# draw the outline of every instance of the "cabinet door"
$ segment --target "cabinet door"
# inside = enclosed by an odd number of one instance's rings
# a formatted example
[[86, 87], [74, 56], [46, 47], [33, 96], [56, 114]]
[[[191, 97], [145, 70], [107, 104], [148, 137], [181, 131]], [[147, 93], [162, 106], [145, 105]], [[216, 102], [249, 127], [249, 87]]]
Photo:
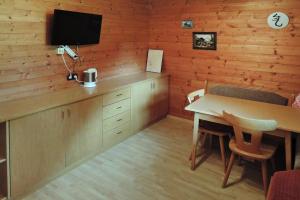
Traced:
[[154, 79], [153, 82], [152, 102], [152, 121], [156, 121], [166, 116], [168, 112], [168, 103], [169, 89], [168, 91], [169, 85], [169, 78], [167, 77], [161, 77], [163, 78]]
[[151, 110], [152, 84], [152, 80], [148, 80], [150, 81], [147, 81], [135, 84], [132, 87], [132, 94], [131, 98], [132, 102], [132, 124], [133, 132], [137, 132], [141, 130], [147, 126], [151, 121]]
[[64, 169], [65, 165], [65, 154], [63, 140], [63, 126], [64, 122], [63, 117], [63, 108], [56, 108], [30, 115], [14, 120], [10, 120], [10, 151], [11, 183], [11, 193], [13, 198], [26, 193], [34, 189], [39, 185], [44, 183]]
[[65, 117], [67, 122], [65, 128], [64, 135], [65, 139], [64, 139], [66, 147], [66, 165], [68, 166], [89, 156], [97, 153], [101, 151], [102, 139], [102, 97], [97, 97], [79, 102], [66, 106], [65, 111]]

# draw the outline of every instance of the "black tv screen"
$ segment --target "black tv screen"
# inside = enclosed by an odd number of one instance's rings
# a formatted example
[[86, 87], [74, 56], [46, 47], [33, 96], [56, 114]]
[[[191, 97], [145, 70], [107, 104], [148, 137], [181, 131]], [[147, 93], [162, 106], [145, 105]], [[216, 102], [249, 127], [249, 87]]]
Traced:
[[100, 37], [101, 28], [102, 20], [102, 15], [91, 14], [85, 13], [75, 12], [55, 9], [54, 12], [52, 32], [51, 39], [51, 45], [76, 45], [95, 44], [99, 43]]

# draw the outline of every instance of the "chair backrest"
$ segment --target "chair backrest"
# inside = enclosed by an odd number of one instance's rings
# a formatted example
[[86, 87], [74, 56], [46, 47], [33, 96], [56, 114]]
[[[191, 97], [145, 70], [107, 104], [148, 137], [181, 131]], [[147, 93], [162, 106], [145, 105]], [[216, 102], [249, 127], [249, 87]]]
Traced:
[[260, 149], [263, 132], [268, 131], [272, 131], [276, 129], [277, 127], [277, 122], [274, 120], [268, 120], [254, 119], [246, 118], [227, 113], [226, 111], [223, 111], [223, 115], [224, 119], [232, 125], [234, 129], [236, 143], [238, 148], [241, 150], [251, 153], [257, 154], [261, 154], [261, 153]]
[[197, 90], [192, 92], [187, 95], [187, 96], [189, 103], [192, 103], [197, 97], [199, 98], [205, 95], [205, 89], [199, 89], [201, 90]]
[[245, 99], [262, 102], [275, 104], [280, 105], [291, 106], [292, 103], [294, 99], [294, 95], [292, 94], [282, 93], [270, 91], [265, 91], [260, 88], [250, 87], [241, 87], [228, 84], [218, 83], [209, 82], [207, 88], [207, 93], [225, 96], [238, 98]]

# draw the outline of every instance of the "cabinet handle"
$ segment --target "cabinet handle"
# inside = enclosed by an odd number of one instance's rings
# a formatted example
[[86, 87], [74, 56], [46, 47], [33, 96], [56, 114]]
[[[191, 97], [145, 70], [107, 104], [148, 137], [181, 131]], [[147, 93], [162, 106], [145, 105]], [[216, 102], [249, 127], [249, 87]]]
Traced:
[[121, 119], [116, 120], [119, 122], [123, 120]]
[[61, 113], [62, 120], [63, 118], [64, 120], [64, 115], [65, 115], [63, 110]]
[[124, 95], [122, 94], [117, 94], [116, 96], [118, 97]]
[[120, 131], [115, 134], [121, 134], [123, 132], [121, 131]]
[[71, 112], [68, 108], [67, 110], [67, 114], [69, 118], [71, 116]]
[[123, 107], [121, 106], [120, 106], [115, 109], [121, 109]]

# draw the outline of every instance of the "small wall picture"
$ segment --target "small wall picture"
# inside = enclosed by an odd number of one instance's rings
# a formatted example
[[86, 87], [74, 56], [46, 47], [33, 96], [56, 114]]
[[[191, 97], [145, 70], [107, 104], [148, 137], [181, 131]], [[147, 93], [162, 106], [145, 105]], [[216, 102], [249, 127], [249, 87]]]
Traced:
[[193, 28], [193, 21], [191, 20], [183, 20], [181, 26], [183, 26], [181, 27], [185, 29], [189, 29]]
[[193, 32], [193, 49], [210, 50], [216, 50], [217, 38], [217, 33], [215, 32]]

